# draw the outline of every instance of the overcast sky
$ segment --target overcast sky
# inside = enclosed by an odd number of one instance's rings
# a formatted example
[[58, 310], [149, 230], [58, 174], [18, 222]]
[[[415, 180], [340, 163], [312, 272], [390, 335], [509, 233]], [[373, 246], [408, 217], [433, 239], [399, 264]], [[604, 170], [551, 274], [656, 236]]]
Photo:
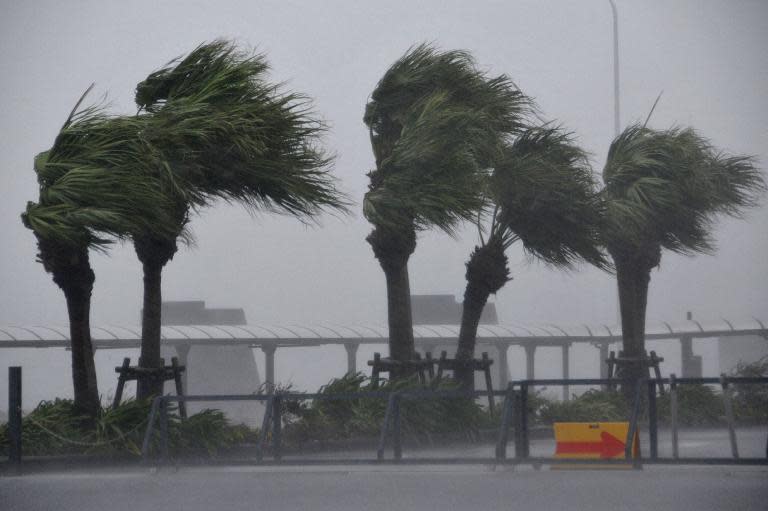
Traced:
[[[241, 208], [220, 204], [191, 219], [196, 246], [181, 249], [164, 273], [165, 300], [202, 299], [212, 307], [244, 307], [249, 323], [384, 323], [386, 302], [383, 274], [364, 239], [370, 228], [359, 209], [373, 160], [362, 116], [367, 97], [388, 66], [413, 44], [431, 40], [444, 49], [467, 48], [490, 74], [508, 73], [526, 93], [535, 97], [545, 116], [574, 131], [599, 174], [613, 133], [612, 13], [607, 0], [512, 0], [493, 2], [402, 1], [369, 3], [349, 1], [94, 2], [3, 1], [0, 10], [0, 218], [3, 246], [0, 257], [0, 325], [67, 324], [63, 295], [35, 259], [35, 240], [18, 219], [28, 200], [37, 200], [33, 156], [48, 147], [75, 101], [91, 82], [112, 101], [114, 112], [134, 113], [133, 88], [150, 72], [205, 41], [223, 37], [267, 54], [274, 80], [314, 98], [317, 111], [331, 126], [325, 144], [338, 155], [335, 170], [342, 188], [359, 203], [348, 218], [323, 218], [320, 225], [307, 227], [290, 218], [267, 215], [252, 217]], [[651, 123], [656, 128], [690, 124], [726, 151], [756, 155], [764, 166], [768, 158], [768, 1], [619, 1], [622, 124], [645, 118], [658, 93], [665, 91]], [[768, 309], [768, 207], [750, 212], [744, 221], [727, 220], [717, 224], [718, 253], [689, 259], [665, 253], [659, 270], [653, 272], [648, 313], [651, 319], [679, 321], [689, 309], [700, 319], [765, 317]], [[513, 279], [495, 298], [501, 322], [585, 324], [616, 323], [615, 286], [612, 277], [587, 267], [566, 274], [528, 261], [519, 249], [509, 252]], [[93, 304], [93, 324], [137, 324], [141, 299], [141, 272], [132, 247], [116, 245], [107, 255], [92, 256], [96, 277]], [[464, 293], [464, 264], [476, 240], [474, 229], [465, 229], [456, 240], [438, 232], [421, 234], [410, 268], [413, 293]]]

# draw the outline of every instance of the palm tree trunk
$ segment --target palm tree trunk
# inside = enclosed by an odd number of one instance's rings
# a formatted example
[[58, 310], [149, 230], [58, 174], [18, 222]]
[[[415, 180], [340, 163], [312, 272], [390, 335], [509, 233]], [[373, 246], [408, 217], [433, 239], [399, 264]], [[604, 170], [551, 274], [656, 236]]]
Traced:
[[[134, 242], [136, 252], [143, 266], [144, 280], [144, 289], [142, 319], [142, 335], [139, 367], [156, 369], [161, 367], [161, 344], [162, 271], [167, 262], [171, 260], [177, 249], [175, 240], [165, 240], [148, 237], [137, 237]], [[138, 381], [137, 390], [137, 399], [144, 399], [162, 394], [163, 390], [163, 380], [147, 378]]]
[[496, 293], [509, 279], [509, 272], [503, 246], [500, 241], [492, 237], [486, 245], [476, 247], [466, 265], [467, 269], [465, 277], [467, 281], [464, 296], [461, 324], [456, 355], [457, 368], [454, 377], [463, 387], [470, 390], [474, 388], [474, 372], [471, 363], [474, 358], [477, 330], [483, 310], [490, 295]]
[[[414, 357], [415, 351], [408, 266], [408, 259], [415, 249], [416, 243], [415, 230], [412, 228], [399, 231], [377, 225], [367, 238], [385, 274], [387, 290], [389, 341], [389, 353], [391, 358], [398, 361], [411, 361]], [[389, 375], [393, 379], [409, 376], [411, 371], [406, 370], [400, 371], [396, 370]]]
[[100, 410], [100, 402], [95, 368], [94, 353], [90, 331], [90, 303], [92, 286], [88, 288], [75, 286], [72, 288], [64, 291], [67, 304], [69, 321], [72, 356], [72, 372], [75, 407], [91, 418], [95, 418]]
[[[622, 345], [624, 356], [638, 362], [627, 365], [623, 368], [623, 377], [633, 381], [645, 377], [644, 368], [640, 361], [645, 355], [645, 327], [647, 302], [651, 270], [658, 265], [660, 258], [660, 249], [651, 247], [647, 250], [641, 250], [631, 253], [624, 252], [620, 253], [612, 252], [616, 270], [622, 327]], [[628, 398], [632, 396], [634, 389], [630, 387], [623, 390]]]
[[95, 367], [93, 346], [90, 331], [90, 302], [95, 276], [90, 264], [87, 247], [81, 248], [73, 248], [38, 238], [39, 256], [46, 270], [52, 274], [54, 282], [61, 288], [65, 296], [69, 321], [72, 364], [72, 376], [75, 407], [82, 413], [90, 418], [95, 418], [101, 409]]

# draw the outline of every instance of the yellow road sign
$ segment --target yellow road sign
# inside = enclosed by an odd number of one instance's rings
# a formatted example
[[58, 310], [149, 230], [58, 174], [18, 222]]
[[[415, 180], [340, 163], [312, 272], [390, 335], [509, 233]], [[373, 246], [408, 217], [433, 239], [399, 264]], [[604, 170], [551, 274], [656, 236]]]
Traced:
[[[629, 429], [629, 422], [600, 422], [592, 423], [571, 422], [567, 423], [554, 423], [556, 446], [555, 458], [572, 459], [623, 459], [625, 455], [625, 444]], [[639, 445], [637, 433], [635, 433], [633, 442], [632, 457], [637, 456]]]

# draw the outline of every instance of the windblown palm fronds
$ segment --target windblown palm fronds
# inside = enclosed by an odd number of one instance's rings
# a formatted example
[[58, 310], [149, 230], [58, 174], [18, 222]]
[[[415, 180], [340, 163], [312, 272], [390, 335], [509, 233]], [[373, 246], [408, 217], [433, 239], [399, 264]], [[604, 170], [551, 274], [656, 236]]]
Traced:
[[686, 254], [713, 251], [713, 241], [710, 236], [713, 221], [719, 213], [737, 217], [745, 208], [755, 205], [758, 198], [765, 189], [765, 183], [752, 157], [730, 156], [716, 150], [711, 143], [690, 128], [676, 128], [660, 131], [637, 125], [629, 126], [612, 144], [603, 173], [604, 177], [605, 220], [604, 235], [608, 246], [624, 246], [628, 249], [651, 243], [675, 252]]
[[606, 263], [599, 247], [600, 202], [586, 155], [574, 142], [571, 134], [559, 128], [546, 126], [527, 130], [506, 147], [489, 180], [488, 197], [495, 206], [488, 237], [499, 237], [505, 250], [518, 240], [522, 242], [525, 250], [538, 259], [556, 266], [570, 266], [582, 260], [601, 267]]
[[114, 239], [125, 239], [138, 232], [152, 232], [160, 236], [172, 232], [172, 222], [168, 212], [171, 204], [167, 195], [162, 192], [162, 182], [157, 178], [163, 163], [154, 158], [140, 135], [147, 128], [145, 119], [125, 117], [110, 117], [99, 107], [88, 107], [73, 113], [57, 136], [51, 149], [39, 154], [35, 159], [35, 168], [40, 186], [39, 203], [30, 202], [23, 216], [25, 224], [39, 236], [76, 247], [83, 246], [102, 248]]
[[519, 240], [525, 251], [535, 258], [557, 267], [569, 267], [582, 260], [600, 267], [608, 266], [599, 245], [600, 203], [586, 155], [574, 142], [571, 135], [558, 127], [545, 126], [527, 129], [505, 147], [486, 183], [486, 199], [489, 205], [490, 226], [483, 237], [483, 215], [477, 216], [481, 244], [475, 248], [466, 264], [466, 283], [456, 359], [464, 363], [456, 369], [455, 376], [465, 387], [472, 387], [474, 372], [470, 363], [474, 356], [477, 329], [483, 309], [490, 295], [499, 291], [510, 279], [506, 250]]
[[371, 180], [370, 189], [365, 198], [364, 213], [372, 223], [398, 225], [413, 223], [416, 229], [426, 229], [434, 226], [451, 233], [459, 221], [474, 218], [483, 204], [483, 176], [500, 154], [503, 141], [512, 134], [519, 132], [532, 108], [531, 101], [504, 75], [492, 78], [479, 71], [471, 55], [463, 51], [441, 52], [428, 45], [421, 45], [412, 49], [391, 66], [377, 85], [366, 108], [364, 121], [369, 128], [372, 147], [376, 160], [376, 169], [369, 174]]
[[[308, 99], [302, 95], [284, 92], [267, 81], [268, 66], [263, 56], [241, 52], [227, 41], [216, 41], [198, 47], [187, 56], [173, 61], [137, 85], [135, 98], [142, 118], [148, 118], [151, 129], [142, 134], [148, 145], [158, 151], [167, 171], [167, 190], [175, 199], [174, 212], [180, 233], [186, 224], [190, 210], [210, 205], [217, 199], [240, 203], [251, 209], [285, 213], [306, 220], [326, 209], [346, 211], [347, 202], [330, 173], [332, 159], [323, 152], [319, 143], [326, 126], [315, 118]], [[145, 367], [158, 367], [160, 362], [161, 270], [177, 251], [176, 235], [156, 236], [149, 232], [134, 237], [134, 245], [144, 270], [144, 310], [140, 364]], [[139, 387], [139, 397], [145, 397], [159, 393], [162, 387], [156, 382], [143, 382]]]
[[[242, 53], [227, 41], [216, 41], [198, 47], [186, 57], [172, 61], [164, 68], [149, 75], [136, 89], [136, 104], [153, 118], [158, 130], [149, 136], [159, 138], [153, 143], [165, 151], [175, 179], [182, 180], [193, 188], [192, 205], [201, 206], [219, 198], [243, 204], [250, 208], [284, 212], [302, 218], [311, 216], [326, 208], [344, 210], [347, 201], [337, 189], [330, 171], [332, 160], [320, 147], [320, 138], [326, 127], [313, 116], [309, 99], [299, 94], [282, 92], [266, 80], [267, 64], [262, 55]], [[166, 129], [181, 124], [189, 128], [180, 139], [165, 140]]]
[[[624, 355], [635, 362], [624, 368], [626, 378], [636, 379], [644, 376], [645, 326], [648, 290], [651, 270], [660, 264], [662, 249], [688, 255], [714, 251], [714, 242], [711, 236], [714, 219], [720, 214], [739, 216], [744, 209], [755, 204], [765, 189], [765, 183], [752, 157], [727, 155], [715, 149], [710, 142], [690, 128], [656, 130], [637, 124], [628, 127], [612, 142], [603, 174], [605, 185], [602, 193], [604, 202], [602, 236], [604, 243], [614, 262], [618, 284]], [[625, 390], [629, 399], [632, 390], [629, 385]]]

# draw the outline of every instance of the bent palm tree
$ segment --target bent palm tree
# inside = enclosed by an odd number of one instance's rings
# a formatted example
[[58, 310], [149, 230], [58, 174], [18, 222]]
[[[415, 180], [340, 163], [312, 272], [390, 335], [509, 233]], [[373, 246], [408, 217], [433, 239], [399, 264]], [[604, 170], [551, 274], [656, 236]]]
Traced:
[[455, 376], [465, 387], [472, 388], [474, 375], [471, 363], [473, 358], [478, 325], [484, 307], [490, 295], [498, 291], [510, 280], [505, 251], [518, 241], [531, 256], [557, 267], [570, 267], [578, 261], [583, 260], [601, 267], [605, 265], [598, 238], [599, 202], [586, 156], [572, 141], [570, 135], [557, 128], [530, 128], [506, 148], [490, 176], [487, 188], [487, 197], [493, 208], [486, 240], [479, 218], [480, 245], [475, 247], [466, 266], [466, 285], [456, 359], [459, 363]]
[[58, 134], [51, 149], [36, 156], [34, 165], [40, 187], [40, 196], [37, 203], [30, 202], [22, 216], [25, 226], [32, 230], [38, 240], [39, 260], [65, 294], [69, 319], [72, 362], [72, 372], [75, 406], [87, 416], [95, 417], [100, 407], [90, 331], [90, 300], [95, 277], [89, 262], [89, 248], [104, 250], [113, 238], [126, 238], [138, 231], [166, 232], [170, 222], [165, 212], [169, 208], [165, 195], [158, 193], [157, 183], [138, 171], [140, 167], [148, 168], [155, 164], [138, 135], [145, 125], [130, 118], [111, 118], [98, 108], [91, 107], [78, 110], [85, 93]]
[[714, 219], [718, 213], [738, 217], [744, 208], [755, 205], [759, 195], [765, 188], [765, 183], [752, 158], [744, 156], [729, 156], [717, 150], [691, 128], [682, 129], [654, 130], [641, 125], [631, 125], [612, 142], [603, 173], [605, 185], [602, 194], [605, 203], [602, 235], [605, 245], [615, 264], [619, 294], [624, 354], [637, 362], [625, 368], [625, 377], [636, 380], [642, 376], [642, 358], [645, 353], [645, 319], [650, 271], [660, 263], [662, 248], [686, 255], [711, 252], [715, 249], [710, 234]]
[[375, 227], [367, 239], [385, 274], [388, 300], [389, 350], [391, 358], [401, 361], [411, 360], [414, 352], [409, 279], [407, 266], [409, 258], [415, 249], [417, 231], [436, 227], [451, 234], [460, 220], [473, 219], [483, 204], [483, 177], [499, 153], [505, 138], [519, 131], [531, 104], [506, 75], [490, 78], [479, 71], [470, 55], [462, 51], [440, 52], [429, 46], [421, 45], [410, 50], [390, 67], [376, 86], [366, 107], [364, 122], [368, 126], [376, 167], [369, 173], [370, 183], [364, 202], [364, 215]]
[[[267, 64], [263, 56], [240, 53], [230, 42], [218, 41], [200, 46], [186, 56], [149, 75], [136, 89], [136, 104], [160, 126], [185, 126], [189, 129], [183, 139], [156, 145], [168, 162], [166, 192], [174, 198], [175, 233], [161, 237], [149, 230], [134, 237], [135, 248], [144, 270], [144, 306], [140, 366], [154, 368], [160, 366], [161, 286], [162, 269], [176, 252], [178, 235], [182, 234], [192, 209], [209, 205], [217, 198], [241, 203], [250, 208], [286, 213], [305, 220], [326, 209], [345, 210], [346, 201], [336, 187], [330, 172], [331, 159], [319, 148], [318, 141], [325, 128], [311, 113], [308, 99], [298, 94], [281, 92], [278, 87], [266, 81]], [[139, 389], [139, 397], [160, 393], [162, 383], [144, 382]]]

